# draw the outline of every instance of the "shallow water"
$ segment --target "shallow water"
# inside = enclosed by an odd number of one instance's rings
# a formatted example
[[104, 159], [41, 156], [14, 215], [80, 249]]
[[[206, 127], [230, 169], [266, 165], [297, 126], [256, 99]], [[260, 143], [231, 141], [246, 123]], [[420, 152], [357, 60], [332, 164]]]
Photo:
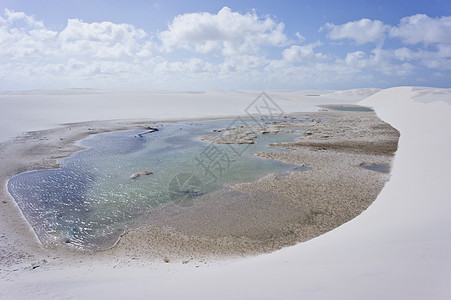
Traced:
[[364, 167], [366, 169], [382, 173], [390, 173], [390, 169], [391, 169], [389, 165], [381, 164], [365, 164], [361, 166]]
[[[8, 189], [43, 244], [50, 247], [63, 244], [86, 250], [96, 250], [111, 247], [125, 230], [140, 227], [156, 207], [176, 204], [182, 206], [192, 205], [195, 198], [218, 190], [226, 184], [251, 181], [271, 173], [286, 174], [291, 171], [305, 171], [309, 169], [282, 163], [277, 161], [255, 158], [251, 153], [265, 151], [278, 151], [278, 149], [268, 148], [269, 144], [293, 141], [298, 134], [269, 134], [259, 135], [255, 144], [234, 145], [218, 145], [202, 141], [200, 137], [212, 133], [213, 129], [233, 127], [233, 120], [212, 120], [210, 121], [166, 123], [155, 132], [143, 134], [143, 131], [122, 131], [93, 135], [79, 142], [80, 145], [88, 148], [61, 160], [61, 169], [36, 171], [19, 174], [8, 180]], [[131, 175], [146, 171], [153, 173], [131, 179]], [[246, 124], [253, 125], [254, 121], [245, 119]]]
[[344, 111], [353, 111], [366, 112], [370, 112], [375, 111], [372, 109], [367, 107], [359, 106], [355, 106], [337, 105], [333, 105], [329, 106], [324, 106], [324, 107], [335, 110]]

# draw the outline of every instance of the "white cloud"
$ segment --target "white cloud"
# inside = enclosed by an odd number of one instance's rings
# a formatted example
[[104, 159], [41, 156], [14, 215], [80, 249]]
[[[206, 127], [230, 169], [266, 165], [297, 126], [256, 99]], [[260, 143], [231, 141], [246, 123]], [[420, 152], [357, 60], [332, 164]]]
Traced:
[[285, 60], [289, 62], [301, 62], [308, 61], [323, 60], [327, 58], [327, 56], [321, 53], [316, 53], [314, 52], [314, 48], [320, 45], [319, 43], [315, 43], [307, 45], [303, 46], [300, 46], [294, 45], [289, 48], [284, 50], [282, 54], [284, 59]]
[[422, 49], [415, 51], [405, 47], [392, 50], [386, 50], [386, 52], [391, 54], [393, 58], [402, 61], [408, 61], [425, 66], [426, 67], [432, 69], [451, 70], [451, 45], [437, 45], [438, 51], [430, 51]]
[[438, 55], [441, 57], [451, 57], [451, 43], [449, 44], [443, 44], [437, 45], [438, 51]]
[[369, 59], [367, 54], [365, 52], [361, 51], [354, 51], [356, 52], [349, 53], [346, 55], [345, 62], [350, 66], [358, 68], [365, 68], [372, 64]]
[[422, 43], [426, 45], [438, 43], [451, 43], [451, 16], [449, 16], [438, 18], [430, 18], [429, 16], [422, 14], [418, 14], [412, 16], [403, 18], [398, 26], [394, 27], [390, 30], [390, 36], [400, 38], [405, 44], [415, 44]]
[[188, 60], [187, 67], [190, 73], [200, 73], [209, 72], [214, 70], [214, 66], [210, 63], [204, 61], [204, 60], [197, 58], [192, 58]]
[[270, 17], [260, 18], [254, 13], [241, 14], [237, 12], [232, 12], [230, 8], [224, 6], [216, 15], [204, 12], [200, 13], [190, 13], [177, 16], [169, 26], [168, 30], [162, 32], [158, 35], [165, 51], [170, 51], [181, 48], [188, 49], [193, 49], [198, 52], [206, 54], [221, 53], [225, 56], [229, 56], [237, 54], [246, 54], [259, 52], [260, 47], [265, 45], [276, 46], [282, 46], [286, 44], [288, 40], [284, 32], [284, 24], [273, 21]]
[[[363, 44], [371, 42], [382, 42], [386, 37], [386, 33], [392, 38], [399, 38], [407, 46], [396, 49], [382, 49], [380, 44], [368, 54], [360, 50], [348, 53], [344, 61], [346, 65], [357, 70], [375, 70], [387, 75], [403, 76], [412, 74], [415, 67], [422, 66], [432, 69], [451, 70], [451, 17], [431, 18], [423, 14], [419, 14], [400, 19], [400, 24], [396, 26], [390, 26], [386, 25], [380, 21], [374, 20], [362, 19], [358, 21], [350, 22], [341, 25], [327, 24], [323, 27], [329, 30], [328, 37], [335, 40], [344, 39], [352, 39], [358, 44]], [[425, 48], [417, 44], [421, 44], [429, 48]], [[433, 46], [434, 50], [429, 46]]]
[[222, 73], [245, 72], [250, 71], [254, 69], [258, 69], [264, 66], [268, 63], [267, 59], [261, 56], [253, 55], [248, 55], [242, 54], [244, 55], [237, 55], [230, 57], [226, 57], [224, 61], [220, 67]]
[[403, 47], [404, 48], [399, 48], [394, 50], [393, 53], [394, 57], [399, 60], [403, 61], [407, 61], [415, 59], [415, 53], [411, 50], [409, 48]]
[[39, 58], [42, 55], [56, 54], [55, 47], [57, 32], [45, 28], [42, 22], [37, 21], [32, 17], [28, 16], [22, 12], [15, 12], [5, 9], [5, 18], [0, 18], [0, 59], [4, 58], [11, 59], [19, 59], [27, 57]]
[[388, 26], [384, 25], [384, 23], [378, 20], [361, 19], [361, 20], [350, 22], [340, 25], [336, 25], [331, 23], [327, 23], [323, 29], [329, 30], [328, 37], [334, 40], [347, 39], [352, 39], [358, 44], [372, 43], [379, 42], [383, 41], [385, 37], [385, 33], [388, 29]]
[[441, 43], [451, 43], [451, 16], [447, 16], [439, 18], [431, 18], [424, 13], [402, 18], [399, 25], [395, 26], [389, 26], [378, 20], [361, 19], [361, 20], [349, 22], [344, 24], [338, 25], [328, 23], [320, 30], [329, 30], [328, 37], [334, 40], [348, 39], [352, 39], [358, 44], [362, 44], [383, 41], [388, 31], [390, 37], [400, 38], [406, 44], [417, 44], [422, 43], [426, 45]]
[[66, 28], [60, 33], [60, 37], [63, 41], [80, 40], [85, 40], [112, 43], [126, 43], [131, 40], [144, 38], [146, 35], [142, 29], [136, 29], [133, 25], [127, 24], [117, 24], [109, 22], [102, 22], [86, 23], [78, 19], [69, 19]]
[[147, 34], [141, 29], [136, 29], [133, 25], [127, 24], [115, 24], [110, 22], [92, 23], [86, 23], [77, 19], [69, 19], [66, 27], [59, 33], [55, 31], [47, 29], [41, 21], [36, 21], [33, 17], [29, 16], [22, 12], [15, 12], [5, 9], [5, 18], [0, 18], [0, 59], [5, 56], [9, 59], [44, 58], [54, 59], [66, 56], [109, 58], [131, 57], [139, 53], [140, 56], [149, 56], [152, 48], [150, 41], [143, 41]]
[[157, 45], [154, 43], [150, 41], [146, 41], [139, 51], [136, 55], [141, 58], [150, 57], [151, 57], [153, 53], [157, 51]]
[[109, 22], [102, 22], [86, 23], [78, 19], [69, 19], [66, 28], [60, 32], [59, 37], [62, 43], [62, 49], [69, 54], [74, 55], [91, 55], [102, 58], [117, 58], [125, 56], [133, 56], [136, 52], [140, 51], [140, 46], [139, 41], [146, 37], [146, 33], [141, 29], [136, 29], [133, 25], [127, 24], [117, 24]]
[[423, 60], [423, 64], [427, 67], [431, 69], [446, 70], [451, 70], [451, 59], [437, 58], [428, 58], [430, 59], [425, 59]]
[[154, 57], [148, 61], [147, 64], [156, 74], [165, 75], [172, 73], [183, 76], [190, 75], [205, 73], [213, 73], [218, 71], [218, 67], [210, 63], [198, 58], [191, 58], [185, 61], [169, 61], [161, 57]]
[[17, 12], [10, 10], [6, 8], [4, 11], [5, 18], [0, 17], [0, 23], [5, 23], [12, 24], [20, 22], [25, 22], [26, 24], [27, 25], [31, 27], [40, 28], [44, 27], [44, 25], [42, 21], [37, 21], [33, 16], [29, 16], [27, 15], [23, 12]]
[[439, 51], [430, 51], [420, 50], [414, 54], [414, 58], [420, 62], [420, 63], [428, 68], [432, 69], [447, 70], [451, 70], [451, 56], [449, 53], [451, 47], [446, 47], [442, 46], [444, 47], [440, 47]]
[[[254, 12], [241, 14], [225, 7], [216, 14], [203, 12], [178, 15], [163, 31], [155, 33], [155, 37], [132, 25], [107, 22], [88, 23], [78, 19], [70, 19], [61, 31], [51, 30], [33, 16], [7, 10], [0, 17], [0, 90], [33, 83], [36, 88], [77, 86], [107, 87], [172, 88], [232, 88], [254, 88], [267, 87], [271, 88], [316, 87], [323, 88], [331, 83], [340, 88], [343, 81], [352, 86], [355, 82], [371, 84], [383, 81], [389, 83], [413, 74], [410, 78], [414, 80], [438, 70], [451, 70], [451, 40], [449, 36], [450, 17], [435, 18], [419, 15], [403, 18], [398, 26], [392, 27], [384, 24], [380, 21], [364, 19], [339, 25], [329, 24], [324, 25], [330, 39], [341, 40], [350, 47], [347, 54], [334, 54], [335, 43], [325, 45], [320, 42], [303, 44], [305, 38], [297, 31], [293, 40], [289, 40], [284, 32], [284, 24], [266, 16], [259, 16]], [[395, 38], [406, 44], [396, 49], [382, 49], [382, 41]], [[359, 46], [366, 43], [376, 43], [372, 51]], [[327, 49], [327, 55], [317, 50], [320, 45]], [[274, 59], [279, 54], [282, 58]]]
[[301, 34], [298, 32], [296, 32], [295, 36], [296, 34], [296, 36], [299, 40], [299, 42], [304, 42], [305, 41], [305, 37]]
[[393, 63], [393, 59], [395, 58], [393, 51], [389, 51], [377, 48], [373, 49], [369, 55], [362, 51], [358, 51], [352, 52], [347, 54], [344, 60], [346, 64], [350, 67], [360, 71], [364, 70], [368, 70], [381, 72], [386, 75], [393, 76], [406, 76], [412, 74], [414, 67], [411, 63]]

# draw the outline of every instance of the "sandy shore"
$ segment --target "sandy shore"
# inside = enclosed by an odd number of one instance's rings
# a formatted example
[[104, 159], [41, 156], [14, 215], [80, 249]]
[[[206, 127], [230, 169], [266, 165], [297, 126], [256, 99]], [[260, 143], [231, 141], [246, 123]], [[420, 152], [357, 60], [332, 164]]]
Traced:
[[[107, 121], [71, 124], [55, 129], [29, 133], [0, 145], [0, 180], [3, 184], [0, 198], [0, 229], [1, 271], [6, 274], [26, 265], [38, 262], [62, 264], [76, 260], [98, 259], [151, 260], [189, 261], [243, 256], [272, 251], [310, 239], [339, 226], [358, 215], [373, 202], [390, 176], [362, 168], [361, 164], [390, 164], [397, 148], [398, 132], [389, 125], [378, 119], [373, 112], [351, 112], [324, 111], [313, 113], [301, 113], [317, 119], [313, 121], [292, 121], [291, 127], [301, 126], [308, 129], [286, 129], [283, 125], [273, 124], [279, 133], [294, 132], [305, 134], [295, 142], [273, 145], [290, 152], [264, 152], [255, 155], [264, 158], [275, 159], [288, 163], [312, 167], [308, 172], [293, 172], [284, 176], [269, 175], [255, 182], [229, 186], [214, 195], [205, 196], [190, 207], [171, 206], [153, 211], [151, 226], [127, 233], [113, 249], [96, 253], [83, 253], [62, 249], [46, 249], [42, 247], [6, 190], [6, 181], [12, 176], [25, 171], [58, 167], [58, 158], [65, 157], [80, 149], [75, 142], [91, 134], [117, 130], [134, 129], [145, 129], [158, 123], [144, 120], [128, 121]], [[240, 134], [246, 138], [245, 130], [255, 131], [255, 128], [242, 128]]]

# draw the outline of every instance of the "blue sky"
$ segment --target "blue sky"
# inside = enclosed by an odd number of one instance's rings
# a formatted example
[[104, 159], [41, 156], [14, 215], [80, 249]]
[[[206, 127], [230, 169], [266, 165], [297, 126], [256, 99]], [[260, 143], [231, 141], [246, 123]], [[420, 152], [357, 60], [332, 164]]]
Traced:
[[451, 1], [245, 1], [110, 1], [102, 0], [80, 1], [44, 1], [0, 0], [0, 90], [19, 90], [49, 88], [161, 89], [190, 90], [223, 89], [342, 89], [366, 87], [387, 87], [401, 85], [413, 85], [451, 87]]

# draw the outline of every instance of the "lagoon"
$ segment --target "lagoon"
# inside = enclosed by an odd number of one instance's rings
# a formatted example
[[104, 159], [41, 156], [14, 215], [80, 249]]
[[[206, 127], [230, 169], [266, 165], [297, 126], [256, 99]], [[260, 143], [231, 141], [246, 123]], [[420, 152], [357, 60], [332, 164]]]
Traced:
[[[87, 148], [61, 160], [60, 169], [32, 171], [13, 176], [8, 182], [8, 190], [15, 200], [38, 237], [45, 247], [58, 247], [62, 245], [78, 249], [92, 251], [106, 249], [112, 247], [126, 230], [130, 230], [145, 226], [153, 209], [163, 206], [174, 205], [184, 206], [195, 205], [195, 200], [204, 195], [218, 191], [224, 186], [236, 183], [253, 181], [270, 173], [276, 173], [282, 176], [288, 172], [305, 171], [310, 169], [275, 161], [254, 157], [251, 153], [280, 150], [267, 146], [274, 143], [290, 142], [300, 135], [291, 133], [267, 134], [259, 134], [254, 144], [212, 144], [201, 139], [202, 135], [215, 134], [227, 134], [227, 131], [214, 133], [212, 130], [229, 127], [235, 120], [222, 119], [193, 122], [184, 122], [162, 123], [157, 127], [146, 132], [133, 130], [96, 134], [82, 140], [79, 145]], [[247, 124], [256, 126], [257, 120], [245, 119]], [[139, 172], [142, 176], [134, 177]], [[308, 119], [302, 116], [297, 119]]]

